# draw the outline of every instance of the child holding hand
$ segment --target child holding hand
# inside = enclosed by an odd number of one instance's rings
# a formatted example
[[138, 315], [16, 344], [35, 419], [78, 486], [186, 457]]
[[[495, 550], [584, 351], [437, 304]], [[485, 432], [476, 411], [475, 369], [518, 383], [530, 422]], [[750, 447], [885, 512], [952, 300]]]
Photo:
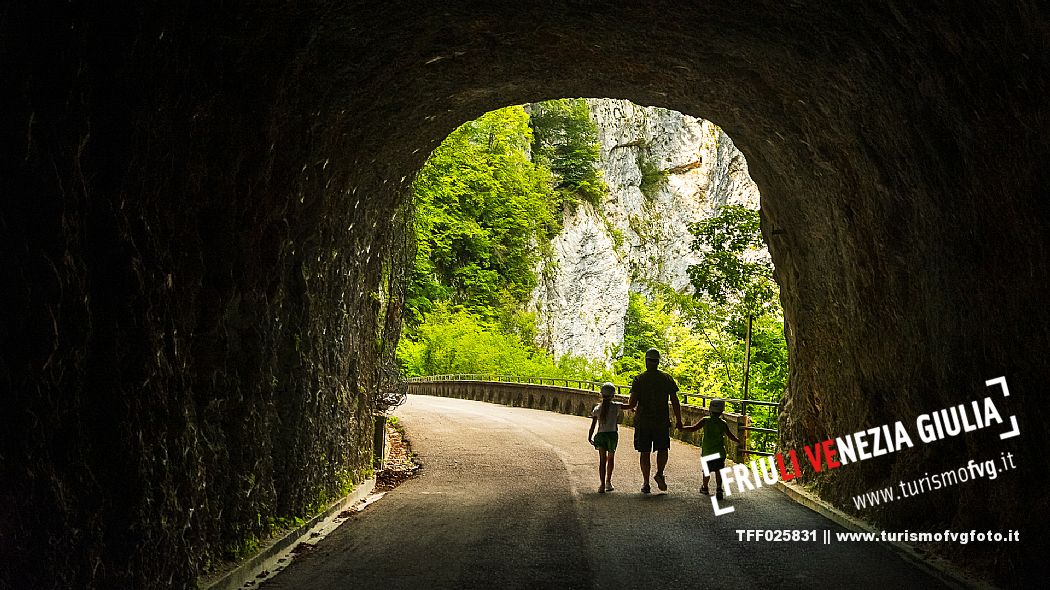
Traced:
[[709, 495], [708, 485], [711, 472], [715, 474], [717, 487], [716, 496], [720, 501], [723, 497], [722, 480], [720, 470], [725, 467], [726, 451], [725, 436], [738, 443], [739, 439], [732, 433], [728, 425], [722, 417], [725, 406], [725, 401], [721, 399], [714, 399], [710, 405], [710, 416], [703, 418], [693, 425], [684, 427], [682, 431], [694, 431], [702, 429], [701, 453], [702, 457], [718, 453], [719, 459], [708, 462], [708, 472], [703, 478], [703, 482], [700, 492], [705, 496]]
[[622, 411], [633, 409], [633, 407], [612, 401], [617, 389], [614, 384], [607, 382], [601, 386], [601, 403], [594, 407], [591, 414], [592, 420], [588, 435], [588, 440], [599, 452], [599, 467], [600, 485], [597, 493], [603, 494], [607, 491], [613, 491], [612, 476], [615, 463], [615, 453], [618, 441], [618, 424]]

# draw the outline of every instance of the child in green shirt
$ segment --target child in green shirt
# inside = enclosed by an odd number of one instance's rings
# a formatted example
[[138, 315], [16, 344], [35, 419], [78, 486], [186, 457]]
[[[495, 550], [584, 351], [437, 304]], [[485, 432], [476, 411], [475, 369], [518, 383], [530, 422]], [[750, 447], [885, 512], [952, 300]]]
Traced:
[[709, 495], [708, 485], [711, 472], [715, 474], [717, 487], [716, 496], [720, 501], [723, 497], [722, 480], [720, 470], [725, 467], [726, 450], [725, 437], [727, 436], [735, 442], [739, 443], [739, 439], [732, 433], [728, 425], [722, 417], [725, 406], [725, 401], [721, 399], [714, 399], [709, 406], [710, 416], [702, 419], [693, 425], [684, 427], [682, 431], [694, 431], [702, 429], [701, 456], [706, 456], [718, 453], [719, 459], [708, 462], [708, 474], [704, 476], [700, 492], [705, 495]]

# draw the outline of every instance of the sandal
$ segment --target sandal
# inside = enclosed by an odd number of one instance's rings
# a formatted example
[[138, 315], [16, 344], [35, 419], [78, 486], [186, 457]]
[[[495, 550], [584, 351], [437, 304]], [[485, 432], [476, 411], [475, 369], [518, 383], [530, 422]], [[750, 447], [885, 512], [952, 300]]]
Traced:
[[641, 491], [642, 494], [649, 494], [651, 493], [651, 489], [649, 485], [647, 484], [642, 486]]
[[606, 489], [604, 485], [600, 485], [602, 486], [599, 486], [598, 491], [599, 494], [604, 494], [606, 491]]
[[705, 496], [709, 496], [710, 495], [709, 488], [705, 485], [700, 487], [700, 493]]

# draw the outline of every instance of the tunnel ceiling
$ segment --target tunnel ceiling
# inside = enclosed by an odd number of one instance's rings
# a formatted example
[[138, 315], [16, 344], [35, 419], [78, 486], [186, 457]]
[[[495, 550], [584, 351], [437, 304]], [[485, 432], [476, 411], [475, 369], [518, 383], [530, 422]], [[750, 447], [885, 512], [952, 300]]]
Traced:
[[[396, 337], [397, 289], [382, 281], [405, 246], [398, 209], [426, 156], [456, 126], [496, 107], [567, 96], [623, 98], [710, 119], [733, 136], [761, 190], [763, 227], [781, 286], [791, 358], [790, 386], [783, 406], [784, 446], [798, 446], [983, 396], [983, 380], [1007, 374], [1022, 416], [1025, 445], [1042, 449], [1048, 441], [1043, 387], [1050, 312], [1045, 305], [1050, 232], [1047, 84], [1050, 27], [1044, 7], [1033, 3], [884, 3], [877, 6], [759, 2], [488, 2], [301, 3], [242, 9], [224, 3], [205, 13], [143, 5], [127, 10], [10, 8], [2, 32], [6, 96], [15, 107], [5, 127], [7, 186], [5, 233], [11, 244], [12, 335], [35, 343], [8, 354], [3, 379], [24, 392], [14, 403], [54, 417], [34, 448], [11, 456], [51, 461], [62, 478], [55, 431], [102, 449], [120, 443], [87, 432], [102, 403], [138, 408], [119, 419], [133, 422], [196, 411], [204, 423], [217, 380], [244, 393], [233, 406], [264, 427], [321, 411], [297, 402], [312, 391], [333, 391], [333, 404], [381, 387], [390, 353], [381, 336]], [[916, 500], [877, 514], [886, 524], [952, 522], [968, 528], [1016, 521], [1022, 506], [1046, 515], [1046, 497], [1020, 478], [997, 488], [994, 506], [973, 489], [958, 489], [957, 503]], [[975, 435], [816, 478], [825, 497], [843, 504], [851, 495], [979, 451], [999, 440]], [[107, 468], [104, 453], [79, 458], [107, 473], [96, 491], [101, 497], [143, 474]], [[145, 378], [170, 407], [92, 392], [136, 390]], [[1027, 554], [989, 557], [999, 579], [1016, 579]], [[200, 469], [235, 470], [251, 462], [202, 452]], [[184, 423], [145, 448], [159, 450], [196, 436]], [[183, 576], [202, 566], [191, 557], [164, 565]], [[320, 471], [292, 475], [317, 483], [338, 475]], [[290, 495], [274, 483], [269, 508]], [[276, 467], [291, 462], [261, 443]], [[362, 400], [353, 410], [363, 417], [374, 408]], [[33, 487], [39, 504], [55, 494]], [[169, 497], [163, 510], [185, 514]], [[286, 394], [263, 393], [272, 381]], [[116, 362], [120, 372], [92, 368]], [[10, 432], [31, 432], [28, 420]]]

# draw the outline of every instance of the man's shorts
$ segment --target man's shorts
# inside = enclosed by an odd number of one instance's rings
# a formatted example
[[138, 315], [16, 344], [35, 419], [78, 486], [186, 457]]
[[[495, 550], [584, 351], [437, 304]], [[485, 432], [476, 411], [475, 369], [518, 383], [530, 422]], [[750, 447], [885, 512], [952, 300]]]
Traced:
[[639, 452], [645, 453], [655, 451], [668, 450], [670, 446], [669, 426], [652, 428], [635, 426], [634, 447]]
[[596, 449], [609, 451], [610, 452], [615, 452], [618, 444], [618, 432], [597, 432], [593, 438], [593, 443]]

